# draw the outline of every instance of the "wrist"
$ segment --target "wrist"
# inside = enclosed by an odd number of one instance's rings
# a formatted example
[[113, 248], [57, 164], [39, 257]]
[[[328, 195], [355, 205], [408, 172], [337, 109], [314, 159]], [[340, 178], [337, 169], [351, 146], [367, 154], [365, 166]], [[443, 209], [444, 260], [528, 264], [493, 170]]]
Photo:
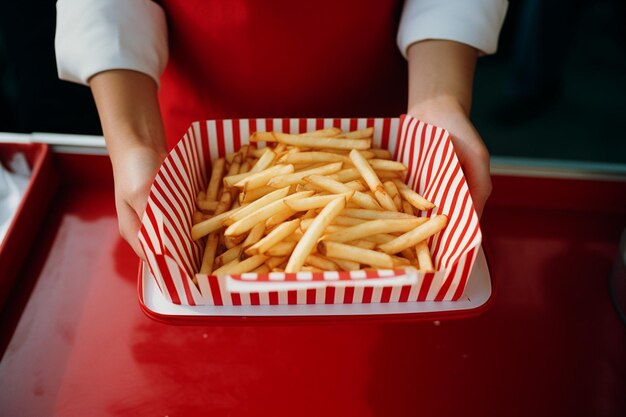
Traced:
[[415, 43], [409, 48], [407, 56], [409, 65], [409, 88], [408, 107], [409, 111], [436, 107], [445, 110], [452, 109], [456, 110], [460, 107], [465, 114], [469, 115], [471, 103], [473, 78], [477, 56], [477, 52], [474, 48], [457, 42], [441, 40], [428, 40]]
[[124, 146], [109, 146], [109, 154], [113, 170], [113, 174], [116, 179], [121, 178], [123, 181], [129, 171], [134, 172], [136, 164], [145, 165], [151, 165], [155, 170], [154, 174], [167, 155], [166, 150], [145, 142], [140, 139], [133, 140], [125, 137]]
[[131, 149], [140, 149], [153, 150], [159, 153], [164, 153], [166, 149], [164, 132], [158, 104], [157, 87], [153, 79], [146, 75], [138, 72], [127, 70], [110, 70], [97, 74], [90, 79], [90, 86], [96, 103], [108, 149], [112, 157], [123, 154]]
[[155, 136], [150, 136], [140, 135], [133, 132], [123, 132], [123, 131], [114, 135], [105, 135], [105, 140], [109, 154], [112, 159], [127, 153], [153, 153], [165, 156], [167, 155], [167, 148], [164, 142], [158, 134]]
[[420, 100], [410, 103], [406, 113], [414, 117], [420, 118], [428, 115], [445, 113], [446, 114], [457, 113], [468, 114], [463, 103], [456, 97], [451, 95], [443, 94], [441, 95], [421, 98]]

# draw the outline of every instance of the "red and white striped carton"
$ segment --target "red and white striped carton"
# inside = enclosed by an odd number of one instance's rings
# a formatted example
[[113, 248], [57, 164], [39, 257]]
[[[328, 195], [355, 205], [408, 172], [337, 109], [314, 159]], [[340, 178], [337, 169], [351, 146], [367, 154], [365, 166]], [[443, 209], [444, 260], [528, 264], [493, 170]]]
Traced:
[[[465, 179], [447, 131], [407, 116], [399, 118], [321, 119], [262, 119], [212, 120], [193, 123], [187, 133], [166, 158], [153, 183], [139, 236], [151, 272], [166, 299], [176, 304], [195, 305], [342, 304], [458, 300], [462, 295], [481, 242], [481, 231]], [[396, 159], [408, 167], [407, 184], [435, 204], [437, 208], [421, 214], [427, 216], [442, 213], [449, 217], [447, 228], [428, 240], [437, 273], [418, 272], [413, 268], [387, 270], [315, 273], [308, 272], [294, 273], [247, 274], [219, 277], [194, 273], [199, 270], [204, 242], [193, 241], [190, 234], [192, 214], [195, 210], [195, 199], [199, 191], [206, 188], [212, 160], [237, 150], [248, 142], [250, 134], [256, 131], [277, 131], [298, 133], [335, 126], [347, 131], [374, 126], [374, 146], [389, 149]], [[193, 284], [194, 274], [198, 285]]]

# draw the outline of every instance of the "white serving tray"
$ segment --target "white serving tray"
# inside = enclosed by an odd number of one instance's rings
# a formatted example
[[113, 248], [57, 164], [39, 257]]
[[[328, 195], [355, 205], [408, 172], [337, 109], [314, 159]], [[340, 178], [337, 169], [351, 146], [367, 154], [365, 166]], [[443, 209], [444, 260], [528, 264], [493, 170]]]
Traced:
[[458, 312], [460, 316], [471, 313], [486, 305], [492, 295], [492, 282], [486, 258], [481, 247], [467, 284], [465, 294], [457, 301], [437, 301], [390, 303], [344, 304], [287, 305], [225, 306], [193, 306], [173, 304], [164, 298], [148, 269], [142, 264], [140, 268], [139, 297], [141, 305], [146, 314], [158, 320], [176, 322], [180, 319], [196, 322], [203, 317], [207, 318], [284, 317], [311, 317], [356, 316], [403, 315], [427, 316], [432, 316], [438, 313], [451, 313]]

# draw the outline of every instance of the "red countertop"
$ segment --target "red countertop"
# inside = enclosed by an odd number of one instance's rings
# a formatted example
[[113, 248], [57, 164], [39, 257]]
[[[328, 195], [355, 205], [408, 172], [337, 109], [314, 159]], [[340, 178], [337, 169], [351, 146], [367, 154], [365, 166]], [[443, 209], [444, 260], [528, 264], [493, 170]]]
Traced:
[[[620, 323], [608, 297], [608, 279], [622, 229], [626, 226], [626, 186], [624, 182], [568, 180], [496, 176], [494, 195], [483, 217], [484, 245], [497, 287], [494, 301], [486, 313], [470, 318], [406, 322], [306, 323], [171, 326], [151, 320], [141, 312], [137, 297], [137, 259], [118, 235], [108, 163], [103, 157], [58, 157], [57, 166], [65, 179], [2, 316], [2, 346], [7, 346], [0, 364], [0, 416], [192, 416], [196, 415], [383, 416], [483, 416], [626, 415], [626, 328]], [[88, 167], [89, 174], [75, 177]]]

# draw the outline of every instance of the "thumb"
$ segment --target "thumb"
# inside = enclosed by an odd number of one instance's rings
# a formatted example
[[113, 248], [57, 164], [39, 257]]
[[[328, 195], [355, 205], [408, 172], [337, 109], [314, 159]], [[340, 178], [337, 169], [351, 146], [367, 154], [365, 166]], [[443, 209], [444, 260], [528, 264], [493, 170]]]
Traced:
[[138, 234], [141, 227], [141, 221], [139, 215], [135, 209], [127, 203], [122, 201], [117, 210], [119, 230], [121, 235], [129, 244], [134, 251], [141, 259], [145, 261], [145, 256], [143, 250], [139, 241]]

